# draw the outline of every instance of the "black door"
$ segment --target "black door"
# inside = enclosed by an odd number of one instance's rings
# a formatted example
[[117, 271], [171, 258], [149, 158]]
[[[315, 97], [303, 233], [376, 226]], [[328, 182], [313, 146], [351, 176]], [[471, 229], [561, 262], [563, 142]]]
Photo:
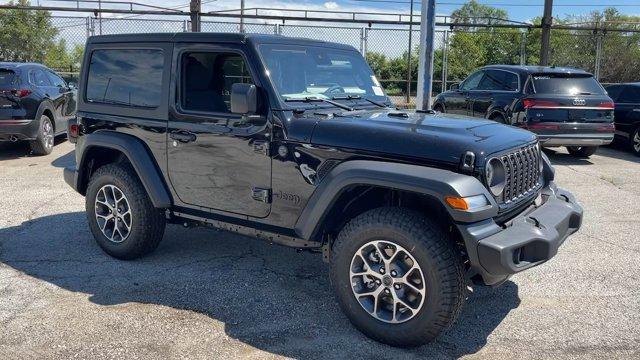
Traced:
[[51, 86], [48, 93], [54, 104], [55, 110], [55, 118], [56, 122], [55, 127], [58, 133], [63, 129], [66, 129], [68, 119], [75, 113], [75, 102], [73, 98], [73, 93], [62, 78], [50, 71], [44, 70], [45, 73], [49, 79]]
[[632, 135], [636, 125], [640, 123], [640, 86], [631, 85], [627, 85], [622, 87], [622, 88], [615, 100], [615, 109], [614, 118], [617, 134], [625, 137], [633, 136]]
[[484, 73], [483, 71], [477, 71], [465, 79], [458, 89], [455, 91], [447, 101], [446, 105], [447, 107], [446, 112], [463, 115], [472, 115], [470, 94], [477, 89]]
[[269, 192], [271, 187], [271, 160], [268, 154], [268, 142], [272, 131], [266, 119], [266, 112], [263, 108], [256, 117], [249, 120], [230, 112], [230, 90], [233, 83], [255, 81], [241, 48], [232, 46], [178, 45], [174, 48], [175, 92], [168, 128], [168, 169], [170, 181], [177, 196], [185, 204], [255, 217], [266, 217], [270, 210]]
[[485, 117], [489, 115], [487, 112], [496, 101], [504, 103], [511, 103], [512, 99], [519, 90], [519, 82], [517, 74], [507, 71], [496, 69], [487, 69], [479, 83], [476, 90], [470, 91], [471, 112], [474, 117]]

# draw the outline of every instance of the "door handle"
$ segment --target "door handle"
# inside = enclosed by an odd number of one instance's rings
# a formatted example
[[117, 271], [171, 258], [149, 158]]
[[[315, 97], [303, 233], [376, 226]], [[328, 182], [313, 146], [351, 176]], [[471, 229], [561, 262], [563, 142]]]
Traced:
[[176, 131], [170, 133], [170, 138], [177, 141], [184, 143], [192, 142], [196, 140], [197, 139], [196, 135], [190, 132], [186, 131]]

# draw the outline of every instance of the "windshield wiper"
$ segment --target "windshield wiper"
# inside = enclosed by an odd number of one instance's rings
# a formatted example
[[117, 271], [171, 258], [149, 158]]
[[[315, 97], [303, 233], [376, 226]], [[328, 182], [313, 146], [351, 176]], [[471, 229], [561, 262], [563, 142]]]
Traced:
[[364, 98], [359, 95], [347, 95], [343, 96], [336, 96], [332, 97], [332, 100], [354, 100], [363, 99], [368, 102], [379, 107], [386, 108], [388, 107], [385, 104], [378, 102], [367, 97], [364, 97]]
[[285, 99], [285, 102], [304, 102], [308, 103], [317, 102], [324, 102], [340, 108], [349, 111], [355, 111], [352, 107], [342, 104], [332, 100], [315, 97], [305, 97], [303, 98], [289, 98]]

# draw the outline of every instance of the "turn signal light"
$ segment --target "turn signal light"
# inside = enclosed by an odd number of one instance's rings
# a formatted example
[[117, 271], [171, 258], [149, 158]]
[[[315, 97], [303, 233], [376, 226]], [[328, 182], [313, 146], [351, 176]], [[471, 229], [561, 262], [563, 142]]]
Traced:
[[489, 203], [484, 195], [475, 195], [477, 196], [466, 197], [446, 196], [445, 201], [448, 205], [454, 209], [465, 211], [472, 210], [483, 207], [489, 205]]

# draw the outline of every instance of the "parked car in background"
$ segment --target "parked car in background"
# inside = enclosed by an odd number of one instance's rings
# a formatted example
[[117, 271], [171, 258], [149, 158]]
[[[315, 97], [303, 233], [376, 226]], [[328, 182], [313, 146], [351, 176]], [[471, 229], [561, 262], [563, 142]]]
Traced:
[[615, 122], [616, 136], [620, 139], [628, 143], [630, 148], [635, 155], [640, 156], [640, 82], [636, 83], [632, 83], [611, 85], [606, 88], [609, 95], [615, 102]]
[[482, 68], [473, 73], [460, 84], [454, 84], [451, 89], [440, 94], [435, 99], [433, 108], [437, 111], [486, 118], [527, 129], [537, 134], [540, 142], [545, 147], [553, 147], [566, 146], [571, 154], [578, 157], [587, 157], [595, 153], [598, 146], [609, 144], [614, 138], [613, 112], [614, 104], [604, 89], [591, 74], [580, 69], [552, 67], [502, 65], [490, 65]]
[[53, 149], [55, 137], [66, 133], [67, 121], [76, 115], [76, 93], [74, 84], [68, 84], [52, 70], [40, 64], [32, 63], [22, 63], [0, 62], [0, 141], [28, 141], [33, 153], [39, 155], [49, 154]]

